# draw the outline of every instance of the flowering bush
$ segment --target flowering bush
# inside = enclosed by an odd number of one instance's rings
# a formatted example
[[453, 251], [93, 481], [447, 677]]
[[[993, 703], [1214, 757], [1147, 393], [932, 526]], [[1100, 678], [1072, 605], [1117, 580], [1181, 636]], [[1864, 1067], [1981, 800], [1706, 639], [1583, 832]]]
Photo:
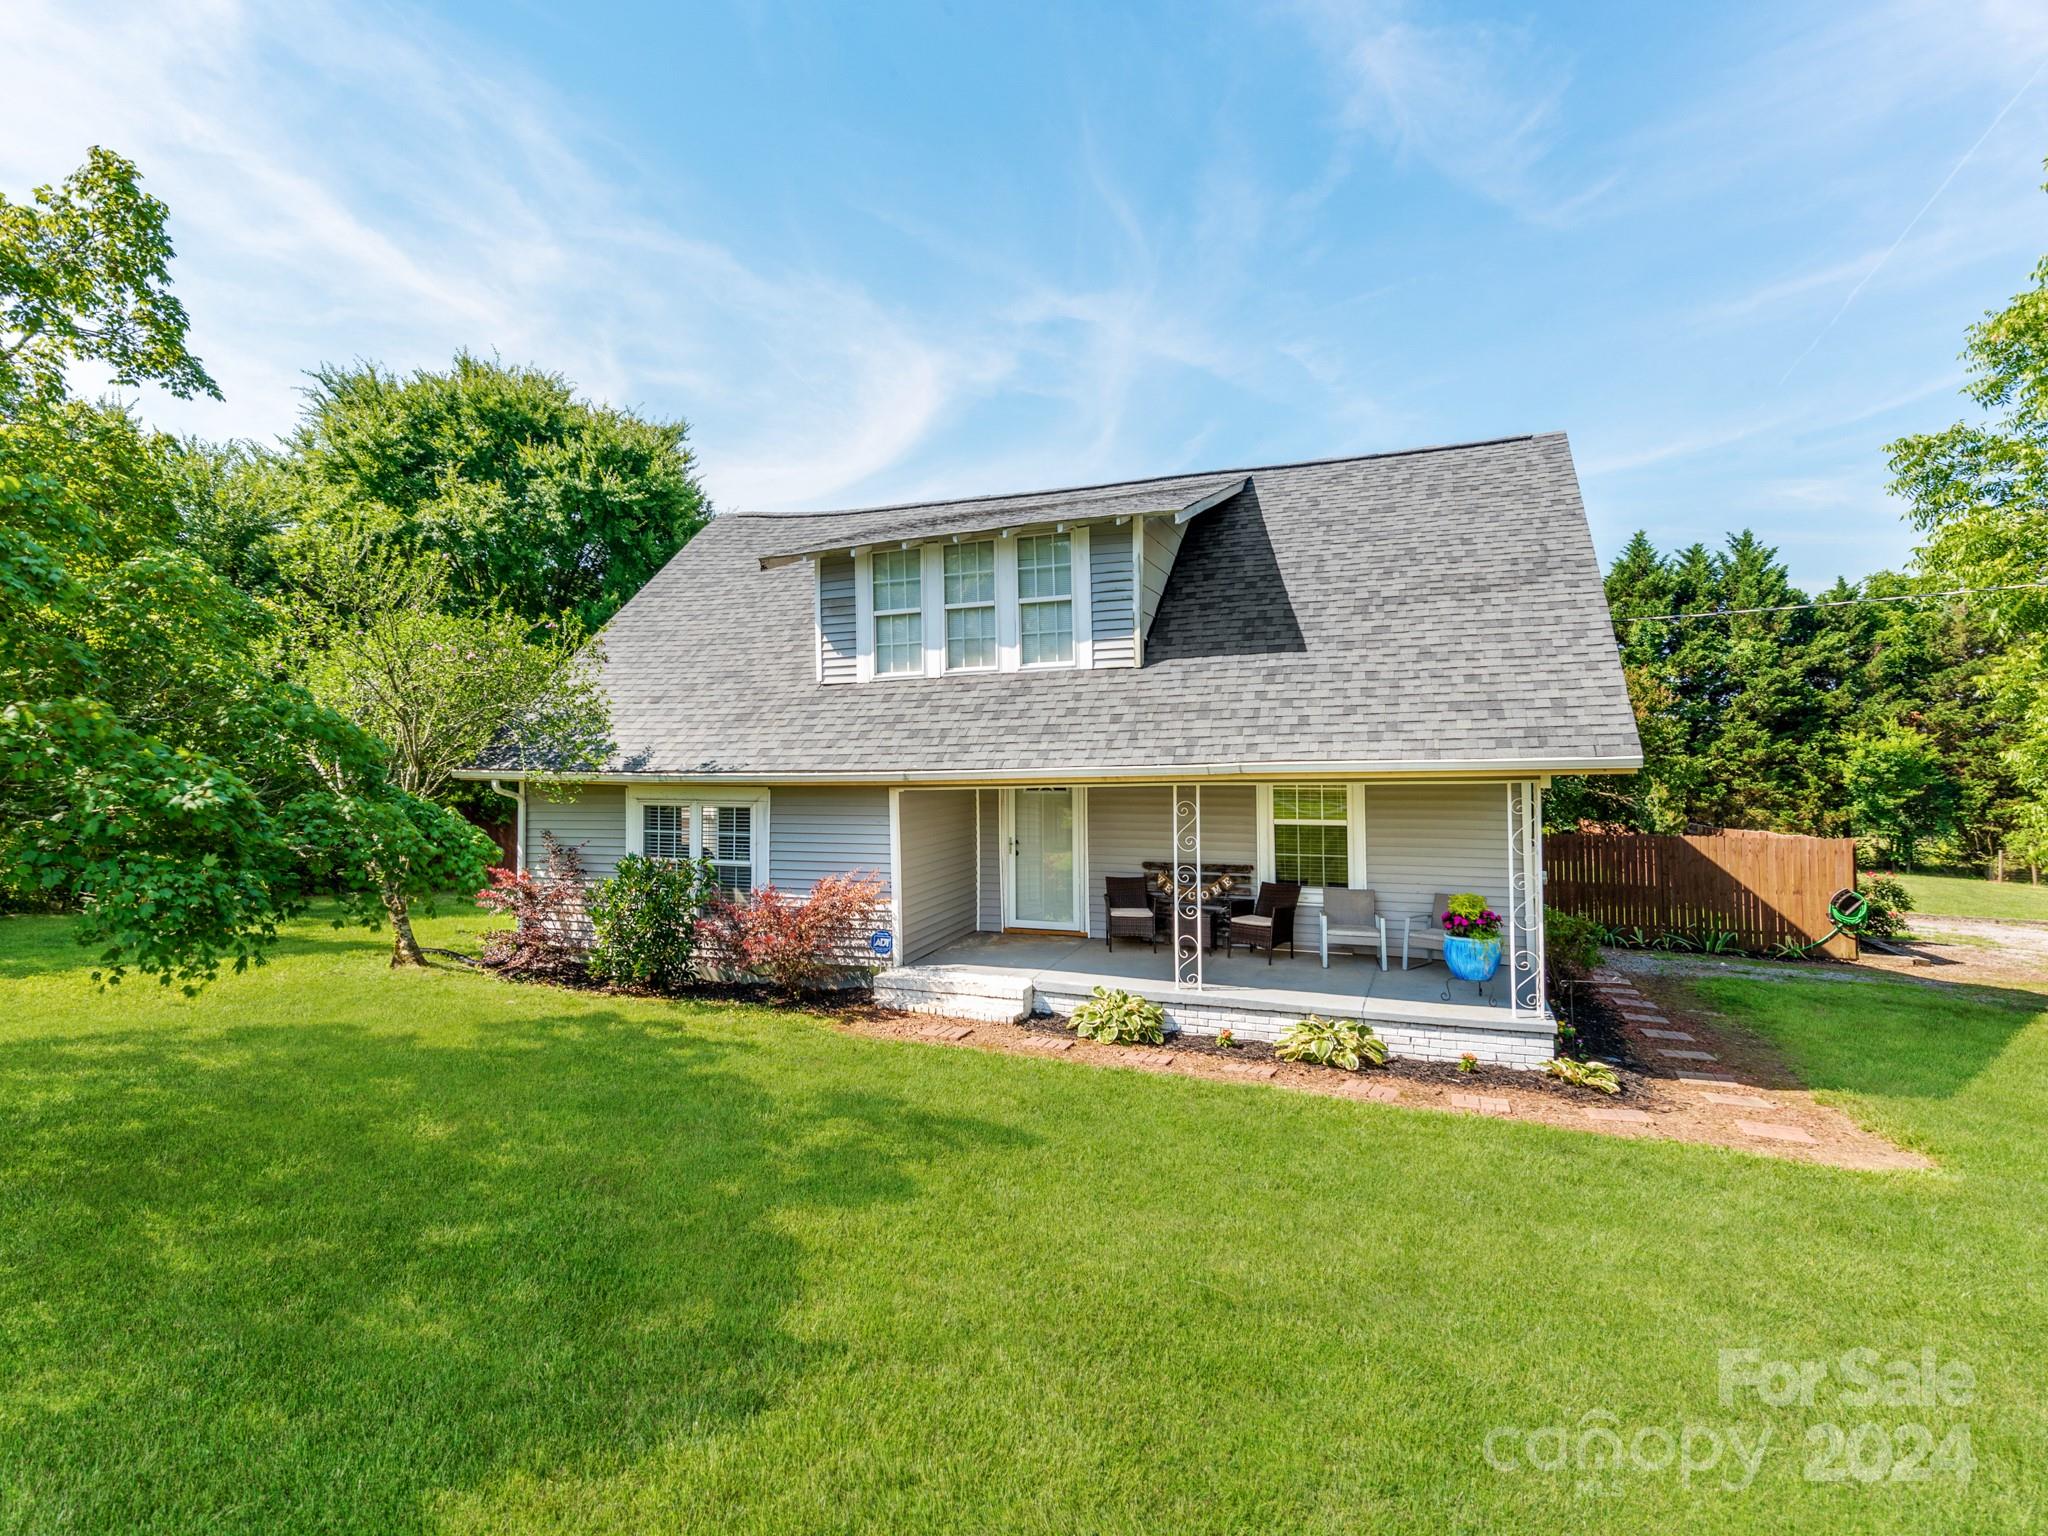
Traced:
[[486, 933], [482, 964], [512, 974], [547, 980], [572, 979], [584, 970], [585, 926], [582, 903], [583, 872], [577, 849], [559, 843], [552, 834], [545, 834], [545, 860], [542, 876], [495, 867], [489, 871], [490, 885], [476, 894], [480, 905], [515, 918], [515, 927]]
[[818, 880], [806, 898], [796, 898], [773, 887], [720, 898], [707, 915], [709, 946], [729, 969], [760, 977], [789, 994], [817, 989], [849, 975], [872, 971], [879, 965], [866, 944], [870, 932], [886, 925], [883, 884], [873, 875], [839, 875]]
[[1501, 916], [1492, 910], [1481, 896], [1471, 893], [1459, 893], [1450, 898], [1441, 924], [1449, 936], [1483, 941], [1499, 938]]

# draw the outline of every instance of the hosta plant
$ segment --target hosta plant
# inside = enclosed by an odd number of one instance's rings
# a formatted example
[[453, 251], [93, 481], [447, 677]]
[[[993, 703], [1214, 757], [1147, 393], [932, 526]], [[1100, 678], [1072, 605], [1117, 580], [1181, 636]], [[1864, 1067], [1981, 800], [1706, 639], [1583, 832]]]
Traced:
[[1071, 1021], [1078, 1036], [1103, 1043], [1122, 1044], [1158, 1044], [1164, 1041], [1164, 1010], [1162, 1006], [1121, 989], [1107, 989], [1097, 986], [1090, 997], [1075, 1008]]
[[1581, 1060], [1568, 1057], [1559, 1057], [1551, 1060], [1545, 1065], [1548, 1074], [1565, 1082], [1594, 1089], [1609, 1095], [1619, 1094], [1620, 1089], [1619, 1079], [1613, 1068], [1602, 1062]]
[[1346, 1020], [1326, 1020], [1318, 1016], [1308, 1016], [1294, 1024], [1274, 1049], [1279, 1059], [1334, 1066], [1347, 1071], [1357, 1071], [1368, 1061], [1376, 1065], [1384, 1064], [1387, 1054], [1386, 1045], [1367, 1024]]

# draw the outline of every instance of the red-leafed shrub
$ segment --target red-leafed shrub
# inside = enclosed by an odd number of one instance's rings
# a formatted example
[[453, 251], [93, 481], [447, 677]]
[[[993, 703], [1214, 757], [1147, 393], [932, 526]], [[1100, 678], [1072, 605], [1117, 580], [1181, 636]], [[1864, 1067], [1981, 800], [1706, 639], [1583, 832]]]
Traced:
[[495, 868], [489, 871], [492, 884], [476, 894], [479, 904], [515, 918], [515, 926], [486, 934], [482, 964], [511, 974], [545, 980], [574, 979], [584, 974], [587, 924], [583, 909], [583, 872], [579, 853], [545, 832], [545, 861], [541, 875]]
[[720, 899], [711, 913], [712, 946], [729, 969], [762, 978], [787, 994], [815, 990], [854, 974], [873, 972], [879, 964], [867, 945], [871, 932], [888, 925], [883, 883], [873, 875], [846, 875], [821, 878], [806, 897], [795, 897], [772, 887]]

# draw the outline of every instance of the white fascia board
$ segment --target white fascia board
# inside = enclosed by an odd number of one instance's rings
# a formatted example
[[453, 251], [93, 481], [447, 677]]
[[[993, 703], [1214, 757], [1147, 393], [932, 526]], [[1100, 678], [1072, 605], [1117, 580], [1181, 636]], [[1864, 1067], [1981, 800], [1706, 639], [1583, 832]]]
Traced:
[[1556, 774], [1618, 774], [1639, 771], [1643, 759], [1636, 757], [1573, 757], [1528, 761], [1473, 759], [1399, 762], [1304, 761], [1056, 767], [1017, 772], [990, 770], [751, 772], [728, 775], [635, 773], [526, 774], [504, 770], [459, 770], [452, 776], [467, 780], [545, 778], [564, 783], [752, 784], [924, 784], [969, 785], [1146, 782], [1170, 783], [1178, 779], [1248, 780], [1282, 778], [1333, 777], [1372, 779], [1532, 779], [1542, 782]]
[[1177, 524], [1185, 524], [1195, 517], [1240, 493], [1250, 483], [1248, 477], [1191, 503], [1173, 515], [1173, 521]]

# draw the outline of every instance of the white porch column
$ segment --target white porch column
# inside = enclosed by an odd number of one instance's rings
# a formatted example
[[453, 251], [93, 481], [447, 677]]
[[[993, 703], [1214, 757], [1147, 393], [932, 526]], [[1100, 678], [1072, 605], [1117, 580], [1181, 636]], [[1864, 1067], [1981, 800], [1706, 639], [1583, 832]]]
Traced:
[[1201, 931], [1201, 907], [1200, 784], [1189, 789], [1177, 784], [1172, 787], [1173, 821], [1173, 877], [1172, 910], [1176, 989], [1201, 991], [1204, 984], [1204, 953]]
[[1509, 901], [1506, 915], [1511, 1013], [1541, 1015], [1545, 1005], [1544, 958], [1543, 954], [1541, 792], [1532, 780], [1508, 785], [1509, 855]]

